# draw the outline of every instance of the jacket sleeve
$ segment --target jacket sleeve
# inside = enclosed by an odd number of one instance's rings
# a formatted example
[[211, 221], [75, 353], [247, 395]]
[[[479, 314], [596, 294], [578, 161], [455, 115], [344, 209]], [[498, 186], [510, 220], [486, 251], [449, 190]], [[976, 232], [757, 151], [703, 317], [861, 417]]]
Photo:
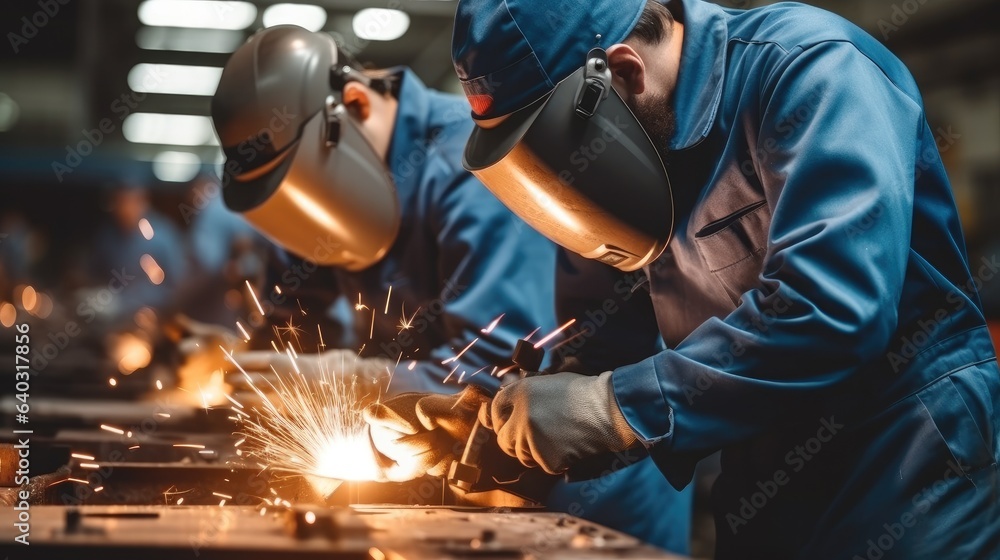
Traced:
[[[464, 172], [456, 174], [444, 160], [430, 161], [429, 175], [455, 177], [450, 182], [427, 188], [430, 225], [437, 240], [439, 277], [445, 279], [439, 296], [441, 318], [444, 322], [445, 340], [430, 352], [430, 359], [417, 362], [413, 372], [394, 376], [391, 389], [395, 393], [408, 390], [442, 392], [444, 380], [456, 391], [461, 383], [474, 383], [492, 390], [499, 386], [499, 379], [490, 375], [496, 365], [502, 368], [509, 363], [516, 341], [537, 329], [548, 332], [554, 325], [553, 297], [555, 246], [529, 227], [506, 208], [472, 175]], [[482, 332], [502, 314], [501, 319], [491, 333]]]
[[669, 456], [686, 454], [702, 457], [718, 449], [754, 437], [822, 403], [836, 392], [844, 391], [864, 365], [883, 359], [897, 325], [897, 312], [909, 253], [916, 145], [924, 124], [920, 105], [897, 88], [876, 65], [849, 43], [831, 42], [791, 52], [770, 76], [764, 77], [754, 165], [773, 216], [758, 288], [747, 291], [731, 315], [706, 320], [675, 348], [614, 372], [613, 383], [617, 400], [627, 420], [669, 478]]

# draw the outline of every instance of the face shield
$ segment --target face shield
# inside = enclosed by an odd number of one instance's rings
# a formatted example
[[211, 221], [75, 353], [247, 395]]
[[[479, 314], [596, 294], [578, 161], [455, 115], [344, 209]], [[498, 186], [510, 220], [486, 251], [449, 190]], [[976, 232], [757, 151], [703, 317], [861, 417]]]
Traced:
[[264, 30], [230, 57], [213, 101], [213, 118], [227, 158], [223, 179], [225, 203], [279, 245], [302, 258], [321, 264], [361, 270], [380, 260], [394, 243], [400, 224], [399, 202], [389, 172], [342, 103], [343, 85], [356, 80], [383, 94], [391, 87], [390, 80], [372, 80], [338, 60], [340, 54], [332, 38], [290, 26], [281, 26]]
[[554, 242], [585, 257], [601, 261], [626, 271], [636, 270], [658, 257], [669, 242], [673, 225], [673, 204], [669, 181], [659, 154], [632, 112], [613, 88], [605, 50], [599, 48], [591, 49], [584, 66], [559, 83], [550, 93], [506, 118], [493, 128], [477, 127], [470, 138], [464, 156], [464, 165], [500, 200], [527, 223]]

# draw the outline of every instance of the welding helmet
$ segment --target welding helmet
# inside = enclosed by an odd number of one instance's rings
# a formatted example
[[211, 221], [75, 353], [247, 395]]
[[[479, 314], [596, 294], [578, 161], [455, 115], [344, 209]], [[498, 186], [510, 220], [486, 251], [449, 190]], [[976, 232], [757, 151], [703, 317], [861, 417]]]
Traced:
[[343, 105], [342, 90], [347, 81], [359, 81], [381, 94], [393, 91], [395, 78], [373, 79], [353, 68], [330, 36], [287, 25], [268, 28], [256, 33], [229, 58], [212, 101], [212, 118], [226, 158], [223, 170], [223, 197], [228, 208], [242, 214], [249, 222], [285, 249], [319, 264], [361, 270], [375, 263], [385, 255], [397, 236], [400, 223], [399, 201], [388, 169]]
[[645, 5], [645, 0], [598, 0], [581, 4], [539, 0], [509, 0], [500, 5], [490, 0], [461, 0], [458, 5], [452, 48], [453, 62], [477, 121], [506, 117], [494, 127], [477, 126], [467, 143], [463, 162], [503, 203], [535, 229], [571, 251], [627, 271], [636, 270], [660, 256], [672, 234], [674, 209], [669, 180], [658, 151], [632, 112], [612, 86], [612, 77], [605, 49], [624, 40], [633, 29]]

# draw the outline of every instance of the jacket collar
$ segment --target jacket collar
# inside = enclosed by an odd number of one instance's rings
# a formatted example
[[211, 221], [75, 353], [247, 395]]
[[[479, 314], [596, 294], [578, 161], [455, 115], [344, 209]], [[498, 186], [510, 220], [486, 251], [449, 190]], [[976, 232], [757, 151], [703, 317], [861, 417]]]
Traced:
[[676, 130], [669, 147], [670, 151], [682, 150], [696, 145], [707, 136], [713, 125], [720, 105], [724, 78], [728, 37], [727, 16], [721, 8], [700, 0], [680, 0], [683, 11], [683, 24], [685, 28], [678, 79], [673, 99], [676, 116]]
[[422, 146], [427, 140], [430, 115], [430, 90], [409, 68], [400, 68], [401, 82], [399, 93], [399, 102], [388, 155], [388, 165], [398, 189], [405, 180], [417, 174], [412, 172], [413, 164], [406, 161], [408, 156], [415, 146]]

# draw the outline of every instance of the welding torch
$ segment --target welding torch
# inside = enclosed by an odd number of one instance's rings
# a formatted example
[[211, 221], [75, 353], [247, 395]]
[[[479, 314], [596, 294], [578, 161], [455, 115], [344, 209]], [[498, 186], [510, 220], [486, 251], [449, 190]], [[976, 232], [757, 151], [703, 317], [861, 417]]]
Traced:
[[[467, 493], [502, 490], [529, 500], [541, 503], [557, 481], [563, 480], [573, 482], [596, 478], [628, 465], [632, 461], [622, 461], [617, 454], [607, 453], [584, 459], [576, 463], [565, 474], [553, 475], [538, 467], [526, 467], [518, 459], [507, 454], [499, 446], [496, 434], [477, 419], [472, 428], [461, 458], [452, 462], [447, 477], [450, 485]], [[538, 372], [546, 351], [522, 338], [517, 342], [511, 359], [518, 370], [509, 372], [502, 377], [501, 388], [517, 380], [545, 373]]]

